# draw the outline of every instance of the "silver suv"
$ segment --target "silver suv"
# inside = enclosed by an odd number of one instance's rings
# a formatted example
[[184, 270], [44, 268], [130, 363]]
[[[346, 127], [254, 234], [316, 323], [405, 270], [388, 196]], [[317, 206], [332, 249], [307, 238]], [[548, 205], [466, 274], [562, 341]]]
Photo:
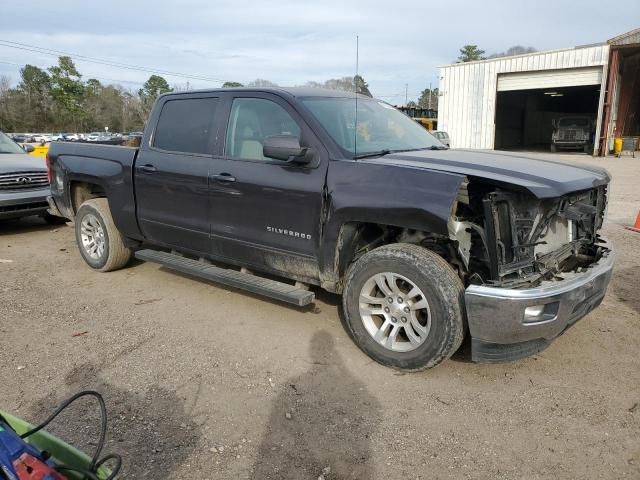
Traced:
[[581, 149], [586, 153], [590, 153], [593, 148], [593, 139], [592, 135], [593, 127], [593, 122], [590, 116], [572, 116], [570, 117], [561, 117], [552, 121], [553, 129], [551, 145], [551, 151], [555, 152], [559, 149]]

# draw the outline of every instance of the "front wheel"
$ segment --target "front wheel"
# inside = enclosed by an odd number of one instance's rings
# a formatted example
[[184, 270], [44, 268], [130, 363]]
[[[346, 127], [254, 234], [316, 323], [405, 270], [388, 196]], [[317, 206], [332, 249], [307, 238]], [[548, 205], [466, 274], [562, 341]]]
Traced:
[[406, 370], [419, 370], [433, 367], [451, 356], [461, 345], [464, 333], [464, 289], [461, 281], [447, 262], [436, 254], [420, 246], [409, 244], [393, 244], [376, 249], [364, 255], [350, 267], [346, 275], [343, 303], [345, 326], [357, 345], [369, 356], [383, 365]]
[[77, 243], [81, 254], [86, 263], [92, 268], [104, 272], [115, 270], [124, 267], [130, 260], [132, 253], [130, 249], [126, 247], [120, 234], [113, 221], [106, 198], [96, 198], [85, 201], [78, 210], [75, 220], [75, 231]]

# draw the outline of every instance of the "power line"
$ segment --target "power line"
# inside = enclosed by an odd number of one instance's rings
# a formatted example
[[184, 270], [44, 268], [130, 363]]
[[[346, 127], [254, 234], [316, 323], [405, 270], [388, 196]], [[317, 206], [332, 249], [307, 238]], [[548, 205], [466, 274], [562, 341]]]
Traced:
[[[113, 82], [120, 83], [126, 83], [141, 86], [145, 83], [141, 81], [136, 81], [117, 79], [93, 75], [86, 75], [87, 78], [94, 78], [100, 80]], [[4, 61], [0, 61], [0, 64], [3, 64], [17, 66], [22, 68], [27, 66], [23, 64], [12, 62]]]
[[218, 83], [224, 83], [224, 80], [216, 78], [199, 75], [186, 74], [182, 73], [129, 64], [92, 57], [84, 55], [71, 53], [27, 44], [0, 39], [0, 46], [16, 49], [24, 51], [28, 51], [57, 57], [61, 55], [68, 56], [74, 59], [102, 65], [131, 70], [190, 79]]

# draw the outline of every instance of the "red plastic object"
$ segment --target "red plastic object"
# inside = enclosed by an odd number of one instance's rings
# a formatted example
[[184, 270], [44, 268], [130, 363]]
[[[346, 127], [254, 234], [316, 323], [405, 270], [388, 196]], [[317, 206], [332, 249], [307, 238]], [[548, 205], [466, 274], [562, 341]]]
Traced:
[[14, 462], [14, 468], [17, 474], [19, 480], [68, 480], [66, 477], [52, 469], [49, 465], [34, 457], [25, 452]]

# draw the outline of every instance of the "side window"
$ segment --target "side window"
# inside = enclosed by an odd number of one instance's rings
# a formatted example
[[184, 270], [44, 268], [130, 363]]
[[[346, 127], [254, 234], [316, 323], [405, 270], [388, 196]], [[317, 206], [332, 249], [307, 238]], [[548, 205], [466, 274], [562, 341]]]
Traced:
[[178, 152], [206, 154], [211, 153], [209, 145], [213, 120], [218, 102], [218, 98], [193, 98], [191, 99], [179, 99], [167, 101], [163, 106], [158, 122], [155, 133], [153, 145], [160, 149]]
[[228, 124], [225, 145], [225, 155], [234, 158], [257, 160], [272, 160], [263, 156], [263, 142], [265, 138], [278, 135], [293, 135], [300, 139], [301, 129], [295, 121], [284, 108], [271, 100], [254, 98], [235, 98], [233, 102]]

